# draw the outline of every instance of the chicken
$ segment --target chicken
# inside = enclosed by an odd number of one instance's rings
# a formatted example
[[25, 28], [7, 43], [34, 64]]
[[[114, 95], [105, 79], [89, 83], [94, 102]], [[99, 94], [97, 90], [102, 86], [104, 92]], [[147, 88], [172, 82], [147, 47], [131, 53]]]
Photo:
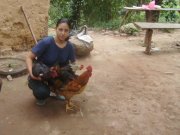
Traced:
[[[49, 68], [49, 67], [44, 64], [40, 62], [37, 62], [33, 64], [32, 71], [33, 75], [37, 77], [41, 77], [42, 81], [43, 81], [49, 85], [50, 87], [54, 85], [54, 82], [58, 81], [57, 80], [61, 80], [61, 85], [61, 87], [65, 85], [70, 81], [71, 81], [78, 76], [74, 73], [78, 70], [79, 70], [83, 69], [83, 65], [77, 65], [73, 63], [70, 62], [68, 65], [61, 67], [59, 65], [55, 65], [55, 66]], [[58, 86], [59, 88], [59, 84], [58, 85], [56, 84], [57, 85], [56, 88]], [[57, 82], [59, 82], [60, 84], [60, 81]]]
[[44, 80], [45, 80], [51, 77], [51, 73], [49, 67], [44, 64], [40, 62], [35, 62], [37, 63], [34, 63], [32, 68], [32, 72], [35, 77], [40, 77]]
[[59, 77], [60, 75], [61, 82], [62, 80], [64, 84], [68, 84], [67, 83], [75, 78], [76, 78], [76, 76], [75, 72], [72, 67], [73, 66], [69, 64], [69, 65], [63, 67], [62, 66], [58, 72]]
[[54, 83], [54, 87], [55, 93], [57, 93], [64, 96], [66, 100], [66, 113], [69, 110], [75, 110], [72, 108], [76, 106], [71, 102], [71, 99], [74, 95], [79, 94], [84, 90], [92, 74], [92, 68], [93, 67], [89, 66], [87, 68], [86, 66], [86, 71], [85, 71], [81, 74], [80, 75], [76, 75], [76, 77], [72, 80], [67, 83], [62, 89], [61, 84], [63, 83], [59, 80], [58, 80]]
[[1, 92], [2, 84], [2, 79], [0, 79], [0, 90]]
[[56, 70], [55, 70], [57, 73], [57, 77], [59, 77], [59, 78], [63, 83], [65, 85], [70, 81], [71, 81], [78, 76], [74, 73], [78, 70], [82, 70], [83, 69], [83, 65], [78, 65], [70, 63], [71, 64], [65, 65], [67, 66], [61, 67], [57, 66]]

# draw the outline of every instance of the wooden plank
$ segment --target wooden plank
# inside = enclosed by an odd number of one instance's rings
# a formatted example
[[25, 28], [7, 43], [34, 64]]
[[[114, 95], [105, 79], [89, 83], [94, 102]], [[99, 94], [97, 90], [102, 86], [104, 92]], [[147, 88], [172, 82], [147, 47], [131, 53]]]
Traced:
[[150, 11], [180, 11], [180, 8], [164, 8], [150, 9], [145, 9], [141, 7], [124, 7], [124, 9], [130, 10], [143, 11], [149, 10]]
[[136, 24], [134, 25], [142, 29], [180, 29], [180, 24], [174, 23], [157, 23], [143, 22], [137, 22], [133, 23]]

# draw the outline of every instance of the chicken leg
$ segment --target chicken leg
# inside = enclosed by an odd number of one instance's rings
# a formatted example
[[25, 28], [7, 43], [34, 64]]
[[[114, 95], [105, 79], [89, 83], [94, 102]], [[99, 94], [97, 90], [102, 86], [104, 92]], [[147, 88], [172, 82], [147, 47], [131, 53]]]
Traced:
[[74, 109], [78, 107], [69, 99], [68, 98], [66, 105], [66, 113], [68, 110], [72, 111], [76, 110]]

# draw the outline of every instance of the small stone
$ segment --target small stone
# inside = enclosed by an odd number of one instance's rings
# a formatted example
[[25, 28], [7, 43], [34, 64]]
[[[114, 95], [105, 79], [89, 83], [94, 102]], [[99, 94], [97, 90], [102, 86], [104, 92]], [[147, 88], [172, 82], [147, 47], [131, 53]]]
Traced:
[[9, 68], [9, 72], [12, 72], [13, 71], [12, 67], [10, 70]]
[[169, 75], [173, 75], [175, 73], [171, 72], [165, 72], [165, 74]]
[[160, 51], [160, 48], [154, 46], [154, 47], [151, 48], [152, 51]]
[[7, 79], [8, 81], [12, 81], [13, 79], [11, 75], [7, 75]]

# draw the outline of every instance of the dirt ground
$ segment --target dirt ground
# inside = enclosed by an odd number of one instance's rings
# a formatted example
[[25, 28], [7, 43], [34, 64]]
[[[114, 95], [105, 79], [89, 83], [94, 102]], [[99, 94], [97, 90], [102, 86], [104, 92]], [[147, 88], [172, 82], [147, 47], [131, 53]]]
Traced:
[[[65, 113], [65, 103], [54, 99], [49, 99], [46, 105], [42, 107], [37, 106], [31, 90], [27, 86], [26, 75], [16, 78], [12, 81], [3, 80], [4, 83], [0, 95], [0, 135], [179, 135], [180, 133], [180, 47], [176, 46], [176, 42], [180, 40], [180, 31], [175, 31], [171, 33], [154, 32], [153, 37], [153, 46], [156, 47], [150, 56], [144, 54], [143, 51], [146, 49], [141, 45], [144, 38], [144, 31], [138, 36], [124, 36], [114, 35], [108, 32], [97, 32], [89, 31], [94, 40], [94, 49], [89, 57], [77, 60], [79, 64], [89, 65], [89, 64], [93, 66], [93, 75], [90, 80], [86, 89], [83, 93], [74, 97], [73, 99], [76, 104], [81, 107], [81, 111]], [[27, 53], [23, 52], [17, 55], [22, 58]]]

